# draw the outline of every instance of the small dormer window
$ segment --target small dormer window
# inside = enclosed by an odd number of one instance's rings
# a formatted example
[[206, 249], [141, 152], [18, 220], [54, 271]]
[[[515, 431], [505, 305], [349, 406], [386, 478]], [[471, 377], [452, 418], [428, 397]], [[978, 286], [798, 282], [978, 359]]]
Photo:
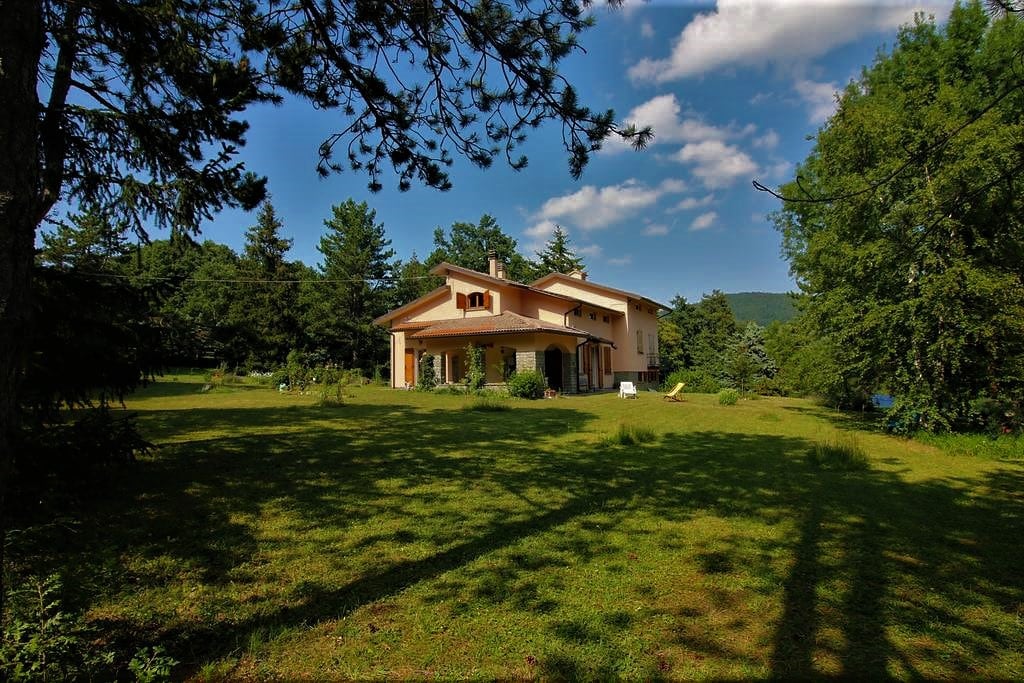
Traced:
[[479, 291], [466, 294], [460, 292], [456, 294], [456, 304], [458, 308], [465, 310], [488, 309], [491, 307], [492, 299], [490, 291], [480, 292]]
[[639, 304], [635, 304], [634, 308], [636, 309], [634, 310], [640, 311], [642, 310], [642, 306]]

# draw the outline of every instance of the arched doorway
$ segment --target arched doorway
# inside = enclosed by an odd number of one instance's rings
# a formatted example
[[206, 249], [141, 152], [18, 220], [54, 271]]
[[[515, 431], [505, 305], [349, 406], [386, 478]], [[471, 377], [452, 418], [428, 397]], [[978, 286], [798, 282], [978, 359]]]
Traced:
[[549, 388], [553, 389], [560, 392], [564, 389], [562, 379], [563, 375], [562, 358], [563, 354], [562, 350], [554, 346], [550, 346], [544, 353], [544, 373], [547, 379]]

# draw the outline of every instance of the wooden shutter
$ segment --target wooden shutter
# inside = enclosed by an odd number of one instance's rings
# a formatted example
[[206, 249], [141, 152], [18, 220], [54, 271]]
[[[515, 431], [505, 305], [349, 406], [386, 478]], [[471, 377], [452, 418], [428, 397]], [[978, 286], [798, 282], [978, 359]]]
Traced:
[[467, 308], [467, 296], [463, 293], [456, 293], [456, 302], [457, 308], [464, 310]]
[[490, 291], [485, 291], [483, 294], [483, 304], [484, 308], [490, 309], [492, 302], [492, 297]]
[[604, 374], [612, 374], [611, 357], [611, 348], [606, 345], [603, 349]]

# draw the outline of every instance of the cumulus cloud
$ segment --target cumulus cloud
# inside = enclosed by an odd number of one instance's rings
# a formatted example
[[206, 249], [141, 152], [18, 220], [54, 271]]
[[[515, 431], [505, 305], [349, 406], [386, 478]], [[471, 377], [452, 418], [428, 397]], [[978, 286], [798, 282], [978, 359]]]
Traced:
[[711, 193], [701, 197], [686, 197], [668, 210], [671, 212], [676, 212], [690, 210], [707, 206], [714, 202], [715, 198], [715, 194]]
[[809, 108], [809, 120], [813, 123], [823, 123], [834, 113], [837, 105], [836, 98], [837, 84], [833, 82], [818, 82], [802, 79], [794, 82], [794, 88], [800, 98]]
[[[735, 124], [724, 126], [717, 126], [706, 122], [692, 113], [684, 113], [682, 105], [674, 94], [664, 94], [655, 97], [633, 108], [624, 119], [624, 125], [634, 124], [638, 127], [652, 126], [654, 133], [654, 138], [650, 144], [689, 142], [712, 139], [721, 140], [738, 138], [753, 134], [757, 127], [751, 123], [741, 127]], [[614, 137], [609, 139], [602, 149], [609, 152], [620, 152], [631, 148], [628, 143]]]
[[608, 258], [607, 262], [611, 265], [616, 266], [623, 266], [628, 265], [632, 263], [632, 257], [629, 255], [625, 255], [621, 257]]
[[646, 236], [663, 236], [668, 234], [669, 230], [668, 225], [651, 223], [646, 225], [643, 230], [643, 234]]
[[718, 140], [708, 140], [701, 142], [687, 144], [671, 158], [692, 166], [692, 173], [703, 182], [706, 187], [713, 189], [729, 186], [739, 178], [752, 175], [757, 172], [758, 166], [747, 154], [735, 146], [724, 143]]
[[717, 212], [711, 211], [702, 214], [695, 218], [690, 227], [690, 231], [699, 231], [704, 230], [712, 226], [716, 220], [718, 216]]
[[578, 255], [593, 258], [599, 257], [603, 252], [603, 248], [597, 244], [590, 244], [585, 246], [580, 247], [575, 250]]
[[942, 19], [949, 5], [927, 4], [936, 0], [874, 2], [862, 0], [718, 0], [714, 10], [698, 14], [683, 29], [667, 57], [655, 59], [646, 58], [629, 68], [629, 76], [636, 81], [667, 82], [700, 75], [722, 68], [736, 66], [758, 67], [768, 64], [793, 68], [871, 33], [890, 30], [911, 21], [916, 11], [930, 12]]
[[649, 186], [632, 178], [620, 184], [601, 187], [587, 185], [575, 192], [546, 200], [535, 216], [535, 228], [542, 223], [564, 221], [583, 230], [592, 230], [606, 227], [656, 203], [663, 196], [683, 191], [686, 186], [680, 179], [666, 179], [656, 186]]

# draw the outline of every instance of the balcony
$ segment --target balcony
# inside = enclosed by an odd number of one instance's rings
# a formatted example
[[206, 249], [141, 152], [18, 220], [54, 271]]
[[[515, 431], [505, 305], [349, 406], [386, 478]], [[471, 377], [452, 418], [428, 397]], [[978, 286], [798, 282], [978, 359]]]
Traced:
[[660, 367], [660, 358], [658, 354], [654, 353], [647, 353], [647, 368], [656, 368]]

